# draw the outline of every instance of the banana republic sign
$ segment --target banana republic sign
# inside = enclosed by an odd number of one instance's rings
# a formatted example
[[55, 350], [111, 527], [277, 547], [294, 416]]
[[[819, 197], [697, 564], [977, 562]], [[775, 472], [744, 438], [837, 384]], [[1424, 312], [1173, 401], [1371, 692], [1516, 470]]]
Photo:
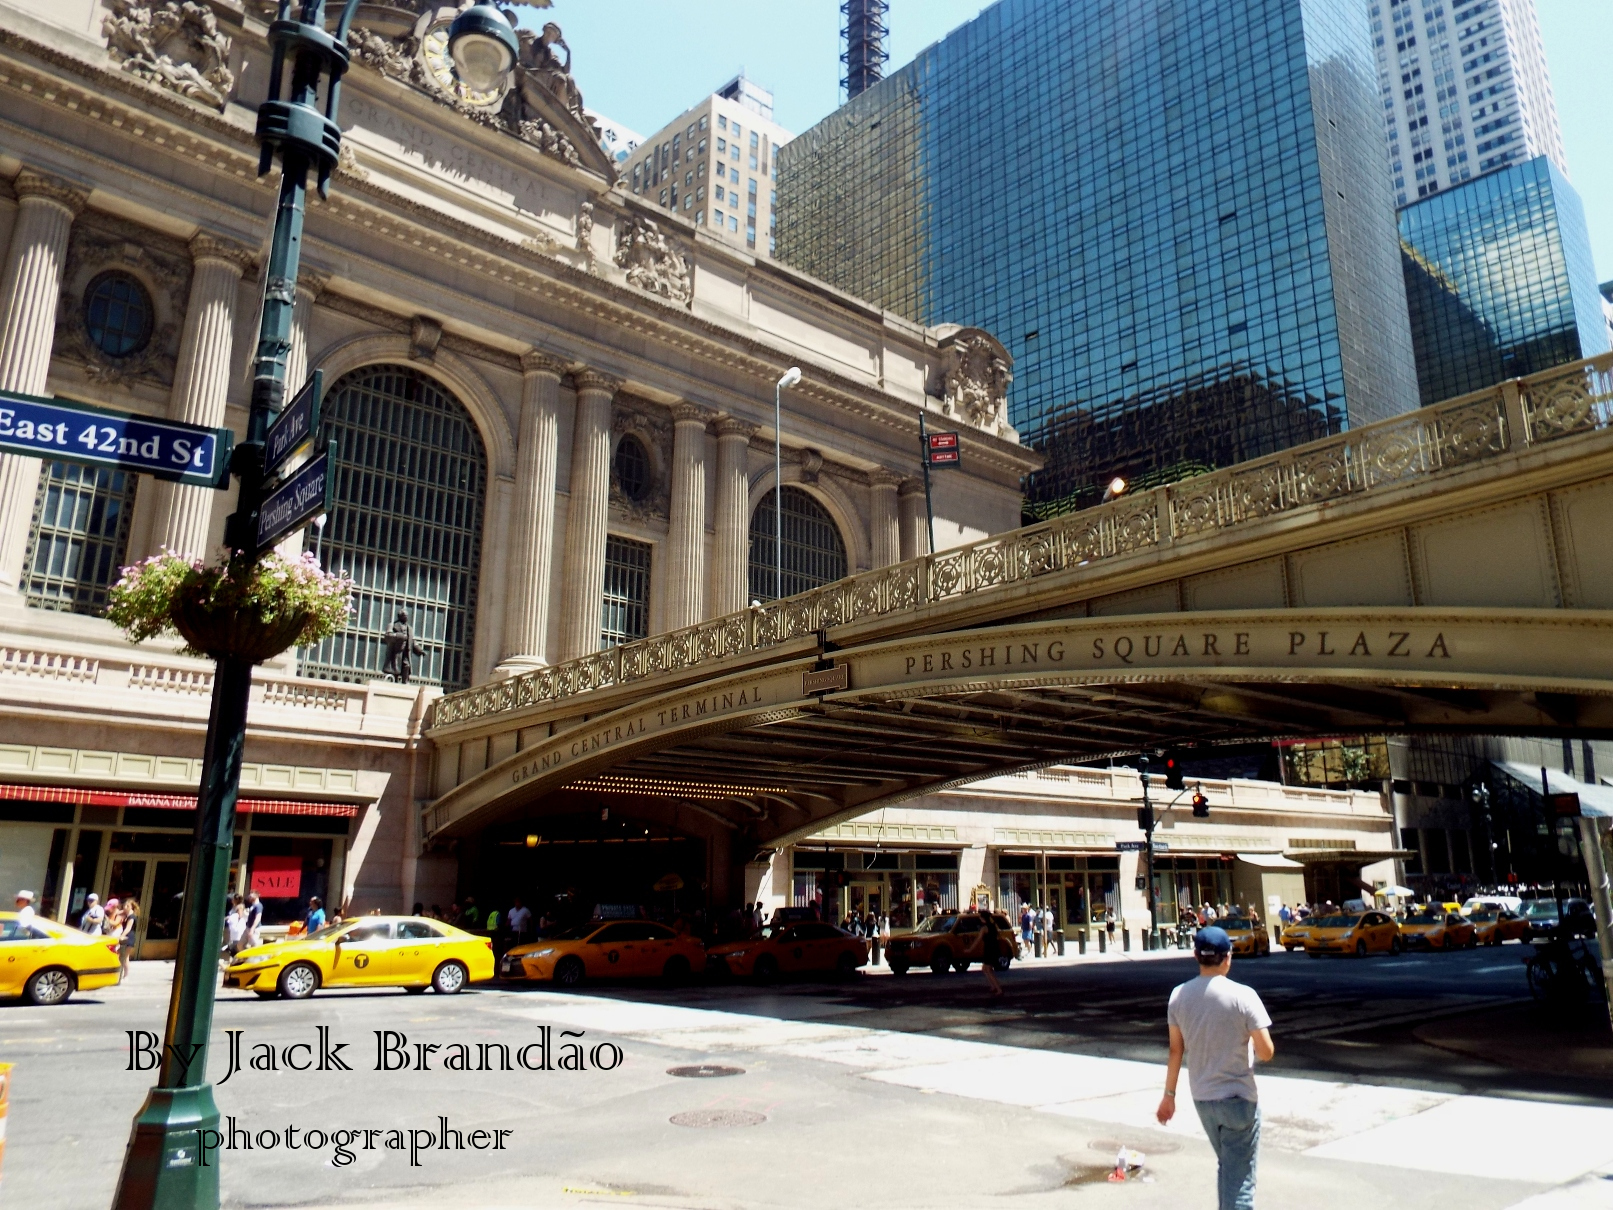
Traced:
[[1065, 619], [893, 641], [835, 651], [831, 670], [809, 658], [737, 674], [609, 712], [539, 742], [451, 794], [451, 811], [457, 820], [512, 791], [555, 788], [643, 752], [671, 746], [695, 730], [744, 728], [763, 716], [820, 701], [933, 685], [935, 692], [956, 692], [987, 684], [1116, 680], [1214, 673], [1305, 680], [1380, 678], [1383, 682], [1566, 689], [1613, 695], [1613, 612], [1464, 608], [1445, 610], [1377, 609], [1170, 614], [1111, 619]]

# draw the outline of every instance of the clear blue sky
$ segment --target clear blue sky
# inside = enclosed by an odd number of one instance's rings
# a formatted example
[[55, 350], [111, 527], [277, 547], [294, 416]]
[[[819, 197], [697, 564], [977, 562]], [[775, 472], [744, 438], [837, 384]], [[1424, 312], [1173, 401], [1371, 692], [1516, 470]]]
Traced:
[[[776, 94], [775, 118], [792, 132], [803, 132], [839, 105], [839, 0], [557, 0], [549, 12], [522, 9], [524, 24], [553, 20], [561, 26], [574, 55], [574, 71], [589, 107], [645, 135], [650, 133], [741, 71]], [[1607, 73], [1613, 69], [1613, 0], [1536, 0], [1572, 179], [1584, 201], [1600, 280], [1613, 279], [1613, 93]], [[987, 7], [983, 0], [891, 0], [891, 69], [909, 62], [917, 52]]]

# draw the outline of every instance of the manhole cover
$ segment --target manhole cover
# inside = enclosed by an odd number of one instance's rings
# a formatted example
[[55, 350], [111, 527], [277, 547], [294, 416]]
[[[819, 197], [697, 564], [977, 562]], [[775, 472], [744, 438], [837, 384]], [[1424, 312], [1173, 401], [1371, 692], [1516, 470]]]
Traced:
[[709, 1078], [735, 1076], [745, 1074], [744, 1069], [730, 1066], [704, 1064], [700, 1065], [677, 1066], [666, 1070], [668, 1075], [687, 1078]]
[[693, 1110], [675, 1114], [669, 1119], [672, 1124], [693, 1128], [711, 1128], [753, 1126], [766, 1122], [766, 1115], [757, 1112], [741, 1110]]

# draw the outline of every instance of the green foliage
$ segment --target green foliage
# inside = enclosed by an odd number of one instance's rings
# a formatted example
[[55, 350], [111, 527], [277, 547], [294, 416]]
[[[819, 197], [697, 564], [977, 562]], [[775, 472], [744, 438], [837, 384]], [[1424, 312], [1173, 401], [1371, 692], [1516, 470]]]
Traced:
[[[106, 616], [135, 643], [177, 630], [176, 615], [182, 610], [187, 619], [211, 618], [286, 632], [293, 639], [287, 646], [314, 644], [346, 629], [353, 582], [347, 575], [325, 572], [310, 552], [293, 561], [272, 552], [255, 560], [240, 556], [213, 568], [166, 550], [123, 570], [121, 578], [110, 590]], [[185, 651], [195, 655], [217, 655], [188, 644]]]

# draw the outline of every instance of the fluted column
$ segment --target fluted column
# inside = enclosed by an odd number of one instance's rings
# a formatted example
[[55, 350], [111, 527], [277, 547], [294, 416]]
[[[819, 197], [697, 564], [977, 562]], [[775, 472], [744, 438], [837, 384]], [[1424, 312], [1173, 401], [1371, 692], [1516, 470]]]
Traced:
[[872, 568], [879, 568], [898, 562], [902, 555], [901, 534], [899, 517], [898, 490], [902, 476], [880, 467], [870, 474], [871, 492], [870, 552]]
[[704, 543], [706, 519], [706, 427], [710, 413], [687, 402], [671, 408], [675, 426], [671, 473], [671, 496], [666, 565], [667, 602], [666, 629], [679, 629], [704, 619]]
[[716, 424], [718, 447], [715, 490], [714, 542], [708, 616], [720, 616], [740, 610], [747, 605], [748, 568], [749, 442], [757, 426], [732, 417], [722, 417]]
[[563, 607], [561, 659], [570, 659], [599, 650], [601, 635], [605, 545], [607, 538], [609, 498], [611, 403], [620, 384], [616, 379], [590, 369], [575, 374], [577, 401], [572, 450], [563, 591]]
[[313, 308], [329, 279], [329, 274], [310, 269], [305, 262], [300, 269], [296, 288], [289, 348], [287, 358], [287, 375], [286, 379], [287, 401], [303, 385], [309, 372], [308, 337]]
[[499, 668], [512, 673], [544, 664], [547, 659], [557, 472], [559, 384], [566, 368], [563, 362], [535, 349], [523, 355], [523, 396], [517, 443], [517, 464], [512, 511], [509, 574], [506, 588], [503, 656]]
[[[33, 395], [46, 395], [62, 270], [66, 257], [71, 224], [86, 202], [86, 195], [64, 183], [24, 169], [13, 181], [19, 205], [0, 286], [0, 388]], [[41, 465], [37, 458], [0, 454], [0, 591], [17, 591], [22, 575]]]
[[[236, 301], [243, 272], [253, 261], [251, 251], [240, 245], [202, 232], [190, 240], [194, 266], [169, 414], [173, 420], [209, 427], [223, 427], [231, 372]], [[209, 488], [159, 481], [152, 530], [154, 547], [205, 558], [212, 513], [219, 494]]]
[[923, 483], [917, 479], [909, 479], [902, 482], [899, 489], [900, 535], [900, 557], [904, 561], [929, 553], [927, 523]]

